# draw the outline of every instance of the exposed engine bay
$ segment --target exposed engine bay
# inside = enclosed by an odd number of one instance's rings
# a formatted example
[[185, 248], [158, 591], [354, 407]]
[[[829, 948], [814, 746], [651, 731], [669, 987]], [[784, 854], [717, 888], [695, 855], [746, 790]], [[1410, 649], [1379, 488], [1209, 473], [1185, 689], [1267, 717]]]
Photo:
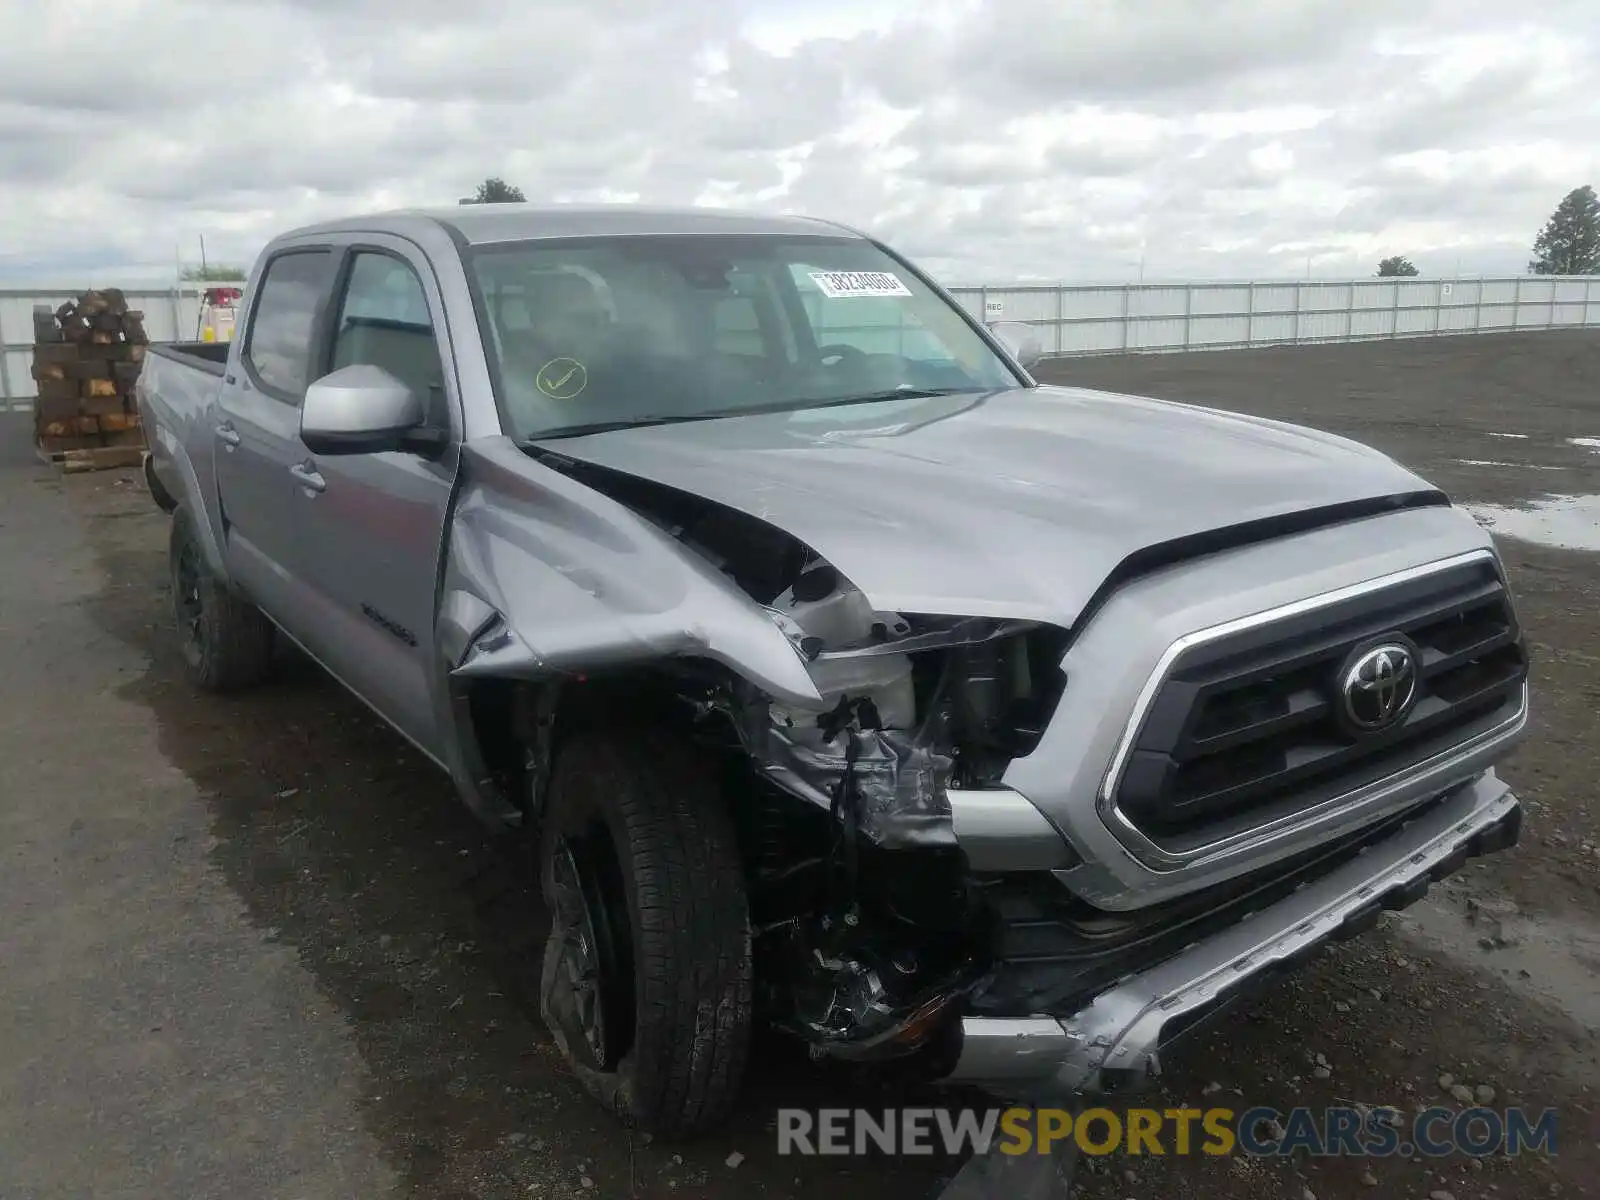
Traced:
[[827, 561], [774, 527], [701, 498], [547, 453], [540, 457], [624, 502], [712, 564], [764, 607], [807, 664], [823, 703], [811, 709], [778, 703], [730, 673], [694, 661], [662, 669], [702, 739], [725, 752], [735, 790], [750, 801], [733, 806], [747, 860], [759, 992], [769, 1021], [803, 1038], [818, 1056], [873, 1060], [912, 1054], [932, 1042], [988, 971], [996, 913], [956, 842], [946, 788], [994, 785], [1010, 761], [1035, 746], [1066, 681], [1059, 667], [1067, 633], [1031, 622], [881, 612]]

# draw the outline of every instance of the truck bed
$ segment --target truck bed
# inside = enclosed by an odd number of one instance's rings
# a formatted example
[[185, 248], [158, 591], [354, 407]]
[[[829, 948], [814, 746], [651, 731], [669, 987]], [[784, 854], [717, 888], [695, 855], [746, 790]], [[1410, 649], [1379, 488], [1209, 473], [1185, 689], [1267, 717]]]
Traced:
[[170, 342], [151, 345], [134, 391], [151, 456], [146, 469], [166, 494], [204, 512], [208, 521], [215, 526], [215, 513], [204, 503], [213, 488], [212, 467], [215, 440], [213, 407], [224, 382], [230, 348], [229, 342]]
[[148, 353], [172, 359], [184, 365], [198, 369], [219, 377], [223, 375], [229, 352], [230, 342], [182, 341], [151, 344], [148, 349]]

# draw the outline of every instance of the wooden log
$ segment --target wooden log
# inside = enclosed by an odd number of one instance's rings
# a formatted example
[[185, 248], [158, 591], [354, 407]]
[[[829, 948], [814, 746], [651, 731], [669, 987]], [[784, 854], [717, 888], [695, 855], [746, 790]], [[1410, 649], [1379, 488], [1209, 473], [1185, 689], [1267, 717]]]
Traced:
[[99, 417], [91, 415], [76, 415], [49, 420], [41, 420], [36, 417], [35, 427], [36, 435], [69, 438], [91, 438], [94, 444], [99, 444], [99, 437], [101, 430]]
[[[79, 356], [79, 347], [58, 340], [56, 341], [37, 344], [33, 347], [33, 358], [36, 363], [52, 363], [71, 362]], [[60, 330], [55, 330], [59, 338]]]
[[77, 365], [60, 362], [36, 362], [30, 368], [31, 377], [39, 382], [68, 380], [69, 376], [69, 368]]
[[144, 324], [144, 313], [134, 310], [130, 310], [123, 319], [122, 326], [123, 335], [128, 342], [140, 344], [148, 344], [148, 338]]
[[125, 467], [136, 467], [141, 465], [143, 460], [143, 447], [130, 445], [68, 451], [61, 459], [62, 471], [67, 474]]
[[129, 431], [141, 431], [142, 437], [141, 423], [137, 413], [120, 409], [114, 412], [100, 414], [100, 428], [103, 433]]
[[40, 456], [48, 461], [60, 461], [68, 451], [99, 448], [98, 437], [87, 437], [72, 435], [59, 435], [47, 434], [37, 438], [35, 444]]
[[112, 420], [120, 420], [125, 414], [122, 394], [112, 392], [111, 394], [97, 395], [83, 397], [80, 402], [80, 411], [85, 414], [99, 417], [101, 430], [107, 428], [106, 422]]
[[80, 382], [73, 379], [64, 380], [40, 380], [37, 384], [37, 395], [40, 400], [51, 401], [70, 401], [76, 410], [76, 404], [80, 397]]
[[36, 430], [46, 425], [75, 419], [79, 414], [80, 397], [75, 394], [65, 397], [56, 396], [48, 397], [41, 395], [35, 398], [34, 409]]
[[115, 397], [117, 393], [114, 381], [100, 378], [90, 378], [82, 381], [81, 394], [84, 398]]
[[113, 377], [123, 391], [130, 391], [140, 375], [142, 368], [142, 363], [128, 362], [114, 362], [110, 364]]
[[139, 465], [142, 461], [142, 453], [146, 446], [146, 441], [142, 429], [135, 428], [109, 432], [102, 435], [105, 446], [122, 448], [123, 447], [134, 448], [140, 455], [132, 465]]
[[68, 376], [79, 380], [114, 379], [113, 362], [102, 356], [92, 358], [82, 358], [73, 363], [66, 364]]

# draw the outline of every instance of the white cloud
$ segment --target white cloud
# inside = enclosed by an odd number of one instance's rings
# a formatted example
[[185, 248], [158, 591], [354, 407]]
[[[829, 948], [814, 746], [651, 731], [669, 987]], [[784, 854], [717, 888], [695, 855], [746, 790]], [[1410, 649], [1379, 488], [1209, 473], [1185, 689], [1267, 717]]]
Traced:
[[1566, 190], [1600, 176], [1600, 35], [1589, 0], [1551, 0], [1522, 8], [1483, 0], [1142, 0], [566, 0], [128, 0], [87, 7], [0, 0], [0, 280], [162, 279], [205, 238], [210, 257], [246, 262], [273, 232], [329, 214], [453, 201], [489, 174], [512, 180], [537, 200], [758, 205], [833, 217], [877, 232], [950, 280], [1131, 277], [1235, 277], [1281, 273], [1368, 274], [1382, 254], [1403, 252], [1426, 271], [1520, 270], [1537, 230]]

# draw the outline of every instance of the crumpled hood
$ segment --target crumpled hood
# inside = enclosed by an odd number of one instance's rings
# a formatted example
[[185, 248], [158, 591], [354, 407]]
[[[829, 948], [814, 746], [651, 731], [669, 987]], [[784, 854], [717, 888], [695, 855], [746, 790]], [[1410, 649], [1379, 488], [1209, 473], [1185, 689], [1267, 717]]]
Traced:
[[1333, 505], [1435, 490], [1374, 449], [1320, 431], [1174, 403], [1074, 388], [1043, 387], [643, 427], [547, 442], [551, 451], [699, 495], [762, 519], [796, 536], [844, 573], [880, 610], [1020, 618], [1070, 625], [1114, 568], [1135, 552], [1199, 533]]

